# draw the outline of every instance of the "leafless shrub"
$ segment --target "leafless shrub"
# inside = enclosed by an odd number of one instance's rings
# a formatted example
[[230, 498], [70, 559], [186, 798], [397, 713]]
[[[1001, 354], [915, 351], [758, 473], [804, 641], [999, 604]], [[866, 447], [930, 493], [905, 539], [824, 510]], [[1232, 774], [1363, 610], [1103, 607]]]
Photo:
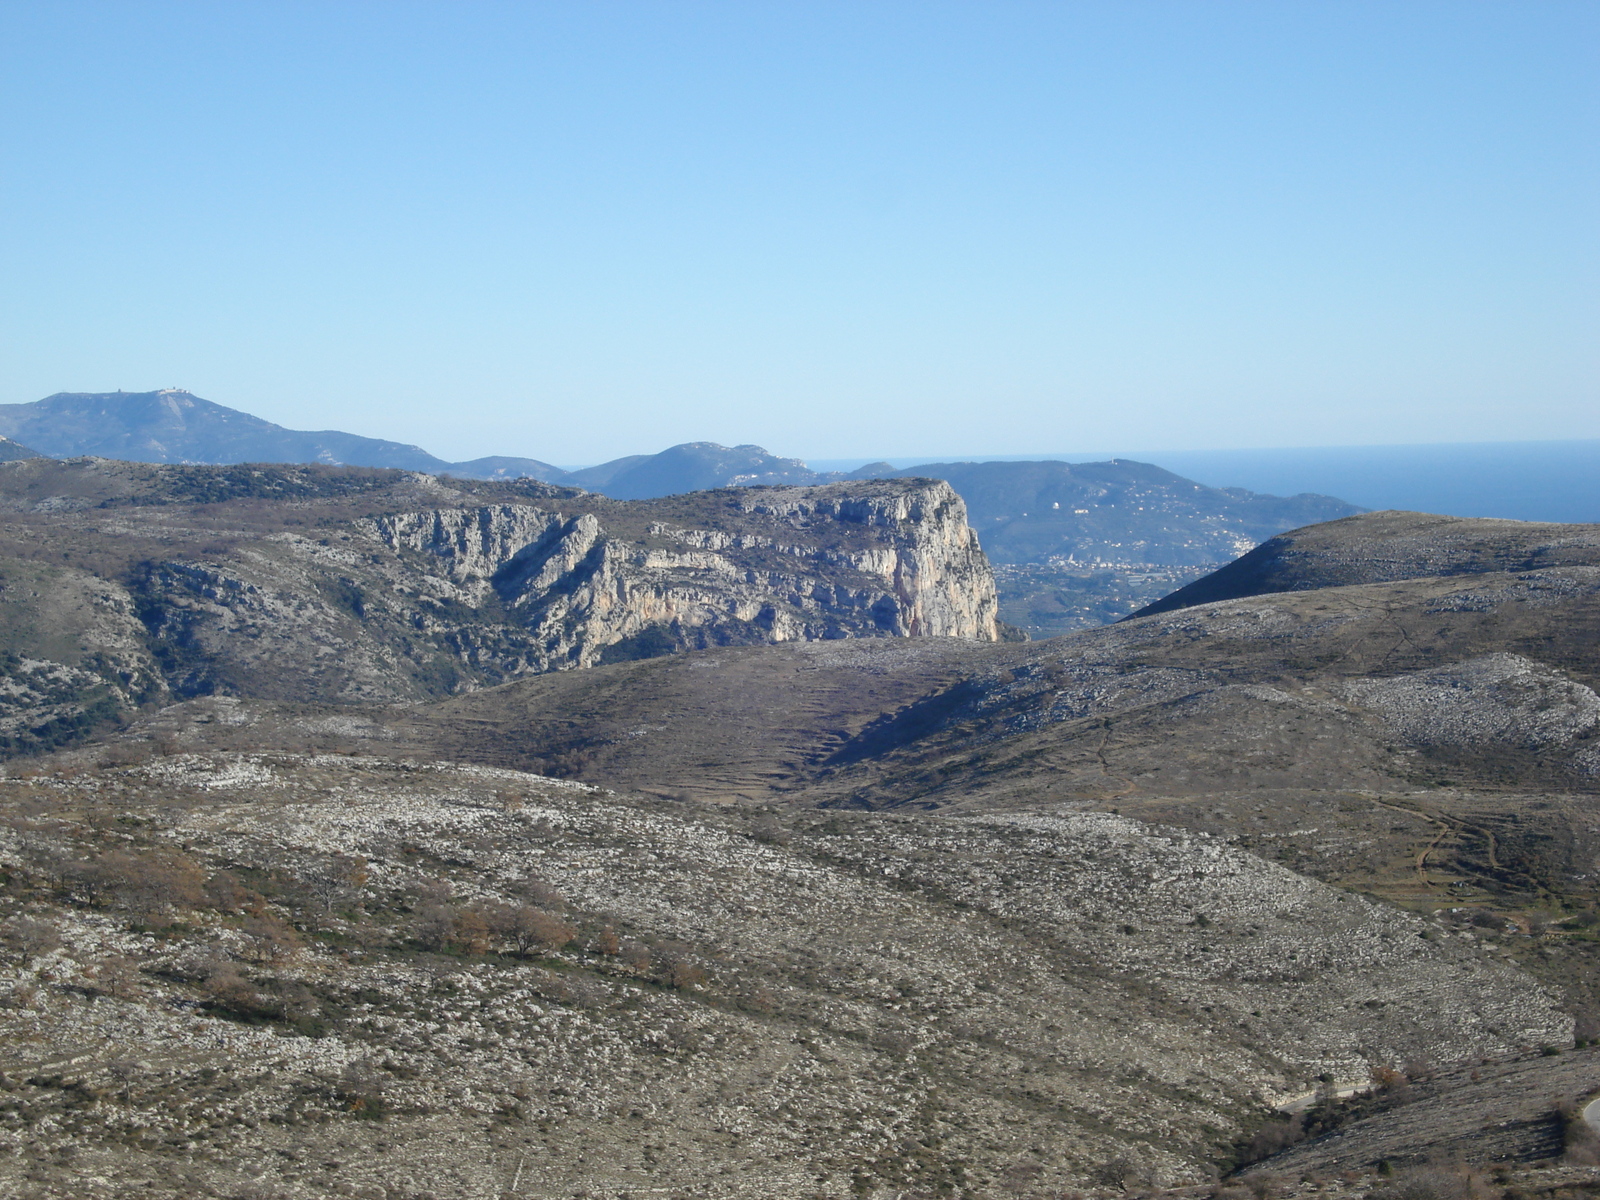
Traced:
[[31, 917], [22, 916], [12, 918], [0, 927], [0, 942], [12, 958], [25, 967], [34, 960], [56, 949], [60, 944], [60, 934], [56, 925], [48, 921]]
[[300, 949], [303, 943], [295, 929], [282, 919], [270, 913], [246, 918], [241, 928], [246, 940], [244, 953], [252, 961], [259, 963], [281, 962], [293, 957]]
[[1419, 1055], [1414, 1055], [1406, 1060], [1402, 1068], [1404, 1074], [1409, 1081], [1415, 1083], [1423, 1083], [1432, 1080], [1437, 1073], [1437, 1066], [1429, 1059]]
[[515, 886], [516, 894], [535, 907], [554, 912], [560, 912], [566, 908], [566, 900], [558, 890], [543, 880], [534, 878], [521, 881]]
[[1464, 1166], [1448, 1164], [1427, 1164], [1402, 1169], [1396, 1172], [1389, 1183], [1374, 1193], [1375, 1200], [1488, 1200], [1491, 1191], [1486, 1180], [1476, 1172]]
[[415, 907], [412, 928], [413, 937], [426, 949], [441, 952], [448, 948], [453, 922], [454, 911], [450, 906], [440, 903], [425, 903]]
[[666, 942], [658, 947], [657, 964], [662, 981], [673, 988], [684, 989], [699, 987], [706, 982], [707, 973], [696, 961], [688, 947], [676, 942]]
[[111, 953], [91, 964], [89, 974], [99, 989], [104, 993], [118, 999], [128, 999], [138, 994], [142, 978], [138, 962], [126, 956]]
[[109, 1074], [120, 1084], [123, 1103], [128, 1103], [131, 1097], [131, 1088], [133, 1080], [137, 1078], [141, 1071], [140, 1064], [130, 1059], [119, 1059], [109, 1063], [107, 1069]]
[[245, 886], [237, 876], [227, 871], [218, 871], [207, 880], [204, 889], [205, 902], [217, 911], [232, 914], [245, 913], [259, 917], [264, 910], [265, 898], [258, 892]]
[[491, 935], [490, 922], [483, 913], [446, 904], [431, 903], [418, 907], [413, 925], [413, 935], [424, 948], [437, 952], [449, 952], [471, 955], [481, 955], [489, 950]]
[[337, 1087], [337, 1095], [348, 1110], [358, 1116], [370, 1119], [380, 1119], [384, 1113], [384, 1093], [389, 1080], [387, 1075], [369, 1060], [363, 1060], [345, 1065]]
[[257, 992], [254, 984], [241, 974], [237, 966], [231, 963], [223, 963], [214, 968], [204, 985], [204, 991], [213, 1002], [221, 1007], [236, 1012], [245, 1013], [254, 1012], [257, 1007]]
[[176, 908], [194, 907], [204, 902], [204, 873], [188, 855], [174, 850], [157, 850], [137, 854], [113, 849], [72, 867], [65, 872], [71, 887], [93, 905], [117, 905], [146, 918], [161, 916]]
[[277, 978], [270, 980], [264, 995], [265, 1005], [271, 1008], [276, 1016], [286, 1022], [293, 1023], [303, 1022], [317, 1015], [321, 1007], [314, 993], [299, 980]]
[[649, 948], [637, 941], [629, 939], [621, 942], [618, 949], [618, 957], [623, 966], [636, 973], [643, 973], [651, 967], [652, 957]]
[[100, 768], [117, 768], [143, 765], [151, 759], [151, 749], [146, 745], [131, 743], [119, 743], [103, 748], [97, 763]]
[[357, 895], [369, 879], [368, 863], [364, 857], [334, 854], [309, 873], [301, 882], [325, 912], [330, 912], [338, 904], [348, 902]]

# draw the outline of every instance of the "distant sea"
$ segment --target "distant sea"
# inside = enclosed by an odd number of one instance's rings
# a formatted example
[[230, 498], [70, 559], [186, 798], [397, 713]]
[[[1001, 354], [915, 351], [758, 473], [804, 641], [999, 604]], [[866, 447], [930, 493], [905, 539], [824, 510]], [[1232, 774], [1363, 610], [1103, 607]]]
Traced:
[[[903, 469], [932, 461], [1033, 461], [1051, 459], [1076, 463], [1121, 458], [1151, 463], [1212, 487], [1236, 487], [1283, 496], [1306, 492], [1330, 495], [1370, 509], [1400, 509], [1469, 517], [1494, 517], [1533, 521], [1600, 522], [1600, 439], [1579, 440], [1190, 451], [1127, 451], [1095, 453], [898, 458], [886, 460]], [[815, 470], [851, 470], [875, 459], [811, 460]]]

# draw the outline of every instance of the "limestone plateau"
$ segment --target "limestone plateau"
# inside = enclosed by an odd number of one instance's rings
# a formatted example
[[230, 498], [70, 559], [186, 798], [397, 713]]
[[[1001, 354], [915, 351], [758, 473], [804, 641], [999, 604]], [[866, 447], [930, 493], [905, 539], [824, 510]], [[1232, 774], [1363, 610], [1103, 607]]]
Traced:
[[1595, 1190], [1600, 1144], [1579, 1115], [1600, 1067], [1600, 528], [1367, 513], [1287, 532], [1141, 617], [1044, 641], [1012, 641], [996, 619], [994, 583], [959, 496], [940, 480], [862, 480], [621, 501], [548, 485], [333, 467], [195, 467], [36, 459], [0, 465], [5, 771], [0, 780], [0, 1191], [22, 1197], [606, 1196], [1089, 1197], [1561, 1200]]

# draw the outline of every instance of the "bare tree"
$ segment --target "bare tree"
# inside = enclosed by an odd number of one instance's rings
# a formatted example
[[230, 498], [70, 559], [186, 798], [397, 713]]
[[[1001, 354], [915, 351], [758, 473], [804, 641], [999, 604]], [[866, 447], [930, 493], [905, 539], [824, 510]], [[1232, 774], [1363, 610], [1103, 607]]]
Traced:
[[49, 921], [24, 916], [13, 918], [0, 927], [0, 941], [11, 955], [24, 967], [58, 947], [61, 941], [58, 927]]

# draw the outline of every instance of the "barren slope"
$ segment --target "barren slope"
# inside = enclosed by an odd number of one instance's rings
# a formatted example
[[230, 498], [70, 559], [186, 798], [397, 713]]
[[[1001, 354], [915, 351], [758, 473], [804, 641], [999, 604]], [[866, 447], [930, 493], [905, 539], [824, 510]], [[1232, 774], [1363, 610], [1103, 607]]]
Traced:
[[[316, 1195], [378, 1185], [390, 1196], [479, 1195], [510, 1189], [533, 1197], [652, 1188], [714, 1196], [893, 1194], [907, 1189], [978, 1196], [1120, 1182], [1197, 1183], [1273, 1101], [1307, 1090], [1321, 1074], [1359, 1082], [1375, 1062], [1458, 1062], [1570, 1039], [1571, 1020], [1527, 977], [1410, 915], [1314, 882], [1213, 840], [1106, 815], [1065, 812], [943, 818], [843, 813], [770, 814], [634, 799], [498, 769], [403, 765], [338, 756], [208, 755], [0, 783], [8, 940], [26, 960], [8, 983], [0, 1122], [27, 1138], [25, 1153], [0, 1159], [7, 1195]], [[546, 919], [522, 953], [500, 915], [531, 903]]]

